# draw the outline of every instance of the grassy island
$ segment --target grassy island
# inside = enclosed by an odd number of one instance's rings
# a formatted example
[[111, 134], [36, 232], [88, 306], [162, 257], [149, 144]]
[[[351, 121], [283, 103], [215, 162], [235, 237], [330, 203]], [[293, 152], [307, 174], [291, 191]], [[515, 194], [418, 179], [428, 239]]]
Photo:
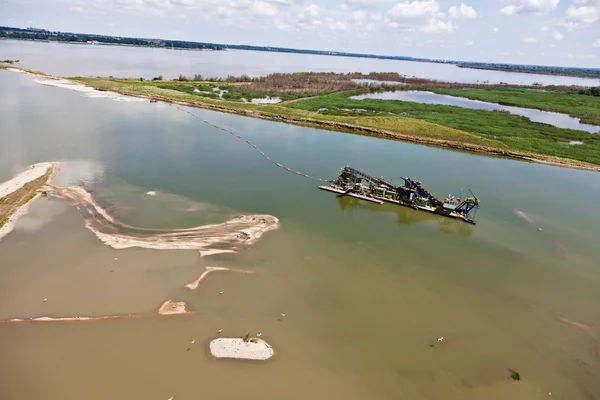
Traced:
[[220, 78], [208, 78], [198, 75], [167, 80], [160, 76], [150, 80], [141, 78], [73, 77], [67, 79], [99, 90], [116, 92], [125, 95], [148, 98], [152, 101], [161, 101], [283, 122], [418, 143], [460, 150], [562, 166], [600, 171], [600, 135], [534, 122], [524, 117], [500, 111], [475, 110], [461, 107], [392, 100], [352, 100], [352, 96], [372, 92], [402, 90], [420, 90], [527, 108], [558, 112], [581, 118], [583, 123], [600, 125], [600, 96], [595, 96], [596, 89], [576, 87], [457, 84], [405, 77], [395, 73], [312, 73], [272, 74], [264, 77], [252, 78], [247, 76]]

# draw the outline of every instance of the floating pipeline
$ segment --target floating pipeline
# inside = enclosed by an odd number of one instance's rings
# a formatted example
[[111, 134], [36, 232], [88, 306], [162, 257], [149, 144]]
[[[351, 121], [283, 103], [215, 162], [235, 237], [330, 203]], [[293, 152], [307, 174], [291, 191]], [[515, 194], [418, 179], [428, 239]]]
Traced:
[[287, 171], [299, 176], [309, 179], [324, 182], [333, 182], [330, 180], [312, 176], [299, 171], [294, 170], [279, 163], [274, 161], [268, 156], [259, 148], [254, 144], [250, 141], [245, 139], [240, 135], [232, 131], [225, 128], [219, 126], [199, 117], [190, 111], [183, 108], [175, 104], [167, 103], [179, 110], [188, 114], [194, 118], [204, 123], [238, 138], [238, 139], [242, 140], [256, 150], [261, 156], [274, 165]]
[[[330, 180], [312, 176], [292, 169], [274, 161], [252, 142], [245, 139], [240, 135], [232, 131], [214, 124], [175, 104], [167, 103], [204, 123], [238, 138], [254, 148], [265, 159], [276, 166], [294, 174], [313, 180], [330, 183], [330, 186], [319, 186], [320, 189], [336, 193], [340, 196], [348, 196], [379, 204], [386, 202], [409, 207], [419, 210], [436, 214], [451, 218], [462, 220], [475, 225], [474, 216], [470, 217], [471, 212], [475, 213], [481, 203], [474, 195], [461, 200], [453, 198], [447, 198], [442, 202], [425, 189], [420, 182], [404, 177], [405, 185], [398, 187], [382, 179], [373, 177], [347, 166], [343, 170], [336, 180]], [[368, 183], [368, 187], [361, 184], [363, 180]]]

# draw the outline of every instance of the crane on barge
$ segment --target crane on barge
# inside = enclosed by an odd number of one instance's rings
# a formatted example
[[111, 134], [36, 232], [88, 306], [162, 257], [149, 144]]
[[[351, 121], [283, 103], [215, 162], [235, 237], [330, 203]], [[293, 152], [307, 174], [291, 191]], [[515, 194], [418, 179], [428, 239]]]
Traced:
[[327, 186], [319, 186], [320, 189], [336, 193], [340, 196], [349, 196], [379, 204], [386, 202], [444, 216], [451, 218], [463, 220], [468, 223], [475, 224], [474, 215], [480, 204], [480, 200], [469, 190], [472, 196], [461, 200], [449, 195], [442, 201], [425, 189], [421, 182], [407, 178], [402, 178], [404, 184], [397, 186], [381, 177], [380, 178], [369, 175], [349, 166], [345, 166], [336, 179]]

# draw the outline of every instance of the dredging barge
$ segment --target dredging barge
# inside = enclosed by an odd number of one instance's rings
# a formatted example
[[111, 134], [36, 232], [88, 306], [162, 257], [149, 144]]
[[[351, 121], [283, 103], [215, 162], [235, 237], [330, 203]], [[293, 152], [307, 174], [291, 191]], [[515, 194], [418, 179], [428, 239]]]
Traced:
[[475, 224], [475, 214], [480, 205], [480, 200], [470, 191], [472, 197], [467, 197], [462, 200], [449, 195], [442, 201], [434, 196], [422, 186], [421, 182], [406, 178], [401, 178], [404, 183], [399, 186], [394, 185], [386, 180], [368, 175], [349, 166], [345, 166], [337, 177], [329, 186], [319, 186], [320, 189], [336, 193], [341, 197], [348, 196], [379, 204], [386, 202], [402, 206], [410, 207], [416, 210], [432, 213], [451, 218], [462, 220], [471, 224]]

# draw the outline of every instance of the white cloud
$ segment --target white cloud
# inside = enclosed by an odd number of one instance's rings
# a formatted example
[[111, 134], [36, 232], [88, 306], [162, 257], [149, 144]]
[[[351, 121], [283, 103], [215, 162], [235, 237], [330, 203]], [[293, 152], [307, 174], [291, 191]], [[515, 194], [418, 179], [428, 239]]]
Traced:
[[277, 8], [272, 4], [268, 2], [264, 1], [255, 1], [252, 6], [250, 11], [252, 15], [262, 17], [274, 17], [278, 12]]
[[342, 21], [333, 21], [328, 24], [329, 29], [333, 30], [334, 31], [344, 31], [348, 30], [348, 27], [346, 23]]
[[425, 32], [437, 33], [440, 32], [452, 33], [454, 31], [454, 27], [451, 21], [446, 22], [439, 20], [435, 19], [431, 19], [426, 26], [424, 26], [421, 30]]
[[364, 22], [368, 15], [368, 12], [364, 10], [356, 10], [351, 13], [349, 19], [354, 22], [360, 25]]
[[574, 2], [574, 4], [584, 4], [581, 6], [571, 5], [567, 10], [566, 16], [565, 20], [561, 21], [560, 25], [564, 26], [570, 29], [585, 27], [594, 23], [600, 19], [600, 1], [594, 0], [583, 1], [579, 0], [579, 2]]
[[495, 34], [496, 33], [497, 33], [501, 30], [497, 27], [495, 27], [491, 29], [490, 32]]
[[406, 1], [397, 3], [393, 8], [388, 11], [388, 15], [392, 21], [398, 22], [415, 19], [419, 19], [436, 16], [440, 13], [440, 7], [436, 0], [416, 0], [411, 2]]
[[345, 1], [349, 4], [357, 4], [363, 6], [374, 6], [387, 3], [390, 3], [394, 0], [347, 0]]
[[513, 15], [524, 14], [545, 14], [553, 10], [558, 4], [561, 0], [511, 0], [514, 4], [506, 6], [500, 10], [502, 14], [513, 16]]
[[561, 32], [557, 31], [554, 31], [552, 35], [552, 38], [555, 40], [561, 40], [565, 37], [564, 36]]
[[448, 12], [451, 17], [457, 19], [473, 19], [477, 18], [477, 13], [473, 7], [464, 4], [462, 3], [458, 6], [451, 6]]
[[523, 39], [524, 44], [525, 43], [528, 43], [533, 44], [531, 43], [536, 43], [538, 42], [536, 38], [531, 37], [527, 37]]
[[439, 4], [434, 0], [415, 0], [399, 2], [386, 13], [386, 21], [388, 26], [395, 29], [415, 30], [432, 33], [441, 32], [454, 32], [454, 27], [451, 21], [443, 21], [438, 18], [444, 15], [440, 10]]
[[599, 48], [600, 48], [600, 39], [599, 39], [595, 41], [593, 45], [594, 47]]
[[549, 31], [549, 29], [548, 25], [544, 25], [541, 27], [541, 31], [544, 32]]

